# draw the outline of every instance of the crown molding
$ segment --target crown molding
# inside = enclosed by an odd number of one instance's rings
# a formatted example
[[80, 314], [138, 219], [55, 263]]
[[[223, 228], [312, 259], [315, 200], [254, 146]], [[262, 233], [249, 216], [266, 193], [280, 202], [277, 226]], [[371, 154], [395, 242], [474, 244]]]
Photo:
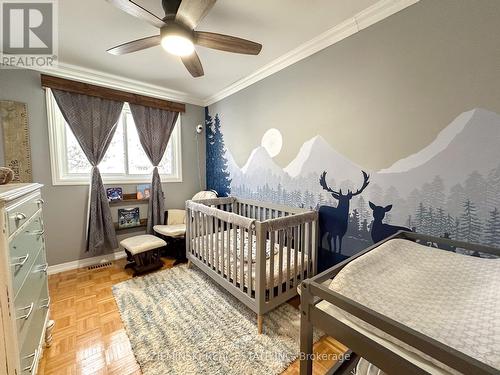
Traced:
[[421, 0], [382, 0], [358, 13], [354, 16], [346, 20], [289, 52], [272, 61], [263, 67], [251, 74], [239, 80], [215, 94], [208, 97], [203, 100], [204, 106], [209, 106], [271, 75], [330, 46], [374, 24], [416, 3]]
[[60, 63], [55, 67], [38, 69], [42, 73], [68, 79], [77, 80], [83, 82], [153, 97], [201, 106], [209, 106], [289, 66], [314, 54], [378, 22], [420, 1], [421, 0], [381, 0], [376, 3], [314, 38], [285, 54], [277, 58], [251, 74], [239, 80], [207, 98], [201, 98], [181, 91], [173, 90], [160, 86], [144, 83], [139, 81], [70, 64]]
[[199, 98], [180, 91], [173, 90], [127, 78], [86, 68], [64, 63], [59, 63], [55, 68], [41, 68], [37, 71], [49, 75], [73, 80], [77, 80], [82, 82], [138, 94], [172, 101], [197, 105], [204, 106], [204, 101]]

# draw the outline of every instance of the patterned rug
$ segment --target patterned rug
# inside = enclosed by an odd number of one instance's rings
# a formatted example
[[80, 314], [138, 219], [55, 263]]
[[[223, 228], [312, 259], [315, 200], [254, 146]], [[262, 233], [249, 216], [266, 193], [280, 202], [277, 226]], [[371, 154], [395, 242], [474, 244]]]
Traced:
[[179, 266], [143, 277], [129, 280], [113, 286], [113, 292], [136, 358], [144, 375], [193, 374], [278, 374], [297, 358], [299, 351], [299, 311], [286, 303], [265, 315], [263, 334], [257, 335], [256, 315], [249, 309], [194, 267], [190, 270], [185, 266]]

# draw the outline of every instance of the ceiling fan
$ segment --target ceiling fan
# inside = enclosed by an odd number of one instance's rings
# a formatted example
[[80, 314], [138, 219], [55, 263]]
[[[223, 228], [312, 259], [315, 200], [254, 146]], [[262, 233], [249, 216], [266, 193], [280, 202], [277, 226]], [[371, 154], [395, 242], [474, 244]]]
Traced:
[[194, 45], [235, 53], [258, 55], [262, 48], [261, 44], [235, 37], [221, 34], [194, 30], [215, 4], [217, 0], [162, 0], [162, 6], [165, 12], [165, 17], [161, 19], [155, 15], [131, 0], [106, 0], [118, 8], [133, 16], [141, 19], [160, 29], [160, 34], [132, 41], [111, 48], [106, 51], [117, 56], [161, 45], [167, 52], [179, 56], [192, 77], [199, 77], [204, 75], [202, 64], [195, 50]]

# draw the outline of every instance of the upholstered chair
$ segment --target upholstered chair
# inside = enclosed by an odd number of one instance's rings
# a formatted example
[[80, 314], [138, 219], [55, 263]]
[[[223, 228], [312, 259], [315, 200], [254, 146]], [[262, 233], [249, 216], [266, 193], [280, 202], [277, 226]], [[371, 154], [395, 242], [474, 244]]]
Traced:
[[[186, 261], [185, 252], [186, 215], [185, 210], [179, 209], [170, 209], [166, 211], [165, 210], [164, 225], [155, 225], [153, 229], [157, 235], [164, 239], [167, 243], [167, 251], [173, 250], [172, 251], [176, 259], [175, 264]], [[213, 191], [199, 191], [191, 200], [200, 200], [217, 198], [217, 193]]]

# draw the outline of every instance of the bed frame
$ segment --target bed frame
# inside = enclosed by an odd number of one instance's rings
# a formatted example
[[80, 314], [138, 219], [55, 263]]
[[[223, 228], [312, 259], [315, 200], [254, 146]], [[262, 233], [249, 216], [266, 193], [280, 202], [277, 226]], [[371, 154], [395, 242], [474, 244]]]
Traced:
[[[301, 322], [300, 345], [301, 352], [300, 375], [312, 375], [312, 362], [311, 357], [313, 345], [313, 326], [322, 330], [347, 346], [358, 356], [363, 357], [388, 374], [427, 374], [422, 369], [340, 321], [315, 306], [324, 300], [347, 312], [439, 361], [461, 373], [478, 375], [499, 374], [498, 370], [402, 324], [362, 305], [328, 288], [329, 282], [348, 264], [355, 259], [373, 250], [383, 243], [396, 238], [414, 241], [424, 244], [441, 245], [448, 248], [452, 247], [481, 252], [500, 256], [500, 249], [448, 239], [428, 236], [411, 232], [401, 231], [395, 234], [331, 268], [300, 284], [301, 292]], [[342, 364], [337, 364], [329, 373], [334, 373]]]
[[[189, 263], [197, 266], [220, 285], [257, 314], [258, 333], [262, 332], [263, 318], [264, 314], [297, 295], [297, 286], [304, 280], [316, 275], [318, 213], [314, 211], [231, 197], [205, 200], [186, 201], [186, 253]], [[271, 249], [279, 248], [279, 261], [275, 261], [273, 256], [266, 260], [266, 244], [269, 240]], [[252, 251], [248, 251], [253, 241], [256, 243], [256, 260], [252, 263]], [[294, 268], [289, 264], [292, 255], [294, 260]], [[255, 270], [255, 281], [252, 283], [252, 270]], [[245, 247], [247, 251], [247, 260], [242, 254]], [[228, 237], [233, 237], [233, 247]], [[238, 247], [238, 232], [240, 242]], [[245, 271], [247, 276], [245, 284]]]

